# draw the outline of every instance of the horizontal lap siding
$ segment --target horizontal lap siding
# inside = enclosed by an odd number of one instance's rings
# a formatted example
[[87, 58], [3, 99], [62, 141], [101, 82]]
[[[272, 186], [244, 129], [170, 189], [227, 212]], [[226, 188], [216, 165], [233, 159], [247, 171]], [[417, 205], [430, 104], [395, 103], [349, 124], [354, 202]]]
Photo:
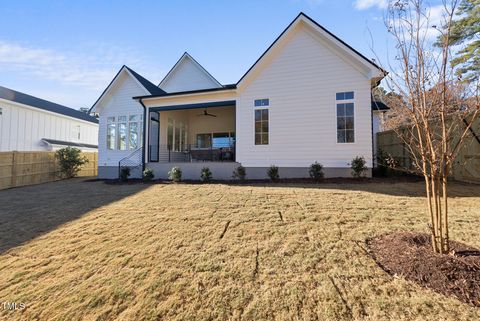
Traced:
[[194, 90], [209, 88], [213, 88], [220, 87], [211, 78], [192, 61], [188, 58], [186, 58], [177, 66], [173, 74], [169, 75], [167, 80], [162, 83], [161, 88], [167, 92], [174, 92]]
[[112, 88], [113, 95], [104, 104], [99, 111], [100, 115], [99, 120], [100, 127], [98, 137], [99, 153], [98, 166], [118, 166], [118, 162], [123, 158], [129, 155], [134, 151], [130, 150], [107, 150], [107, 118], [111, 116], [126, 116], [134, 114], [143, 115], [143, 109], [139, 102], [132, 99], [133, 96], [145, 95], [145, 90], [129, 76], [124, 73], [117, 83], [117, 88]]
[[[245, 166], [266, 166], [273, 165], [295, 167], [308, 166], [315, 161], [321, 162], [325, 167], [346, 167], [355, 155], [365, 156], [370, 167], [372, 156], [370, 96], [370, 81], [356, 69], [302, 29], [301, 28], [290, 40], [248, 86], [240, 95], [237, 105], [237, 160]], [[335, 93], [341, 91], [355, 91], [355, 116], [356, 142], [352, 144], [336, 144], [336, 124]], [[269, 117], [270, 144], [265, 146], [254, 146], [254, 99], [270, 98]]]

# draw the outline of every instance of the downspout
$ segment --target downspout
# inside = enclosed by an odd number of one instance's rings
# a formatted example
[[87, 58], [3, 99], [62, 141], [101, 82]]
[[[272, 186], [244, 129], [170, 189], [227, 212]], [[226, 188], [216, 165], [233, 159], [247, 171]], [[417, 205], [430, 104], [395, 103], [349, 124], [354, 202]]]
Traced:
[[145, 154], [146, 150], [145, 146], [146, 142], [146, 125], [147, 117], [146, 115], [147, 109], [142, 100], [142, 98], [139, 98], [138, 102], [141, 104], [144, 110], [143, 117], [143, 130], [142, 147], [143, 151], [142, 152], [142, 174], [145, 169]]
[[373, 170], [376, 164], [377, 166], [379, 165], [377, 164], [376, 163], [375, 153], [376, 154], [374, 141], [375, 139], [374, 134], [375, 136], [373, 125], [373, 121], [374, 121], [373, 117], [374, 115], [372, 106], [373, 96], [371, 95], [370, 107], [371, 115], [371, 132], [372, 156], [372, 178], [373, 176]]

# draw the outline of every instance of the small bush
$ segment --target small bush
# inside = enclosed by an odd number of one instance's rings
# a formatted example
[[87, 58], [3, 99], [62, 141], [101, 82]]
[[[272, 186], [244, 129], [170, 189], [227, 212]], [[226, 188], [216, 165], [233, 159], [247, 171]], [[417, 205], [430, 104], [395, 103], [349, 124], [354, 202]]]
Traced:
[[201, 171], [201, 181], [205, 183], [208, 182], [210, 182], [212, 178], [212, 174], [209, 168], [207, 167], [203, 167]]
[[398, 172], [394, 169], [398, 167], [398, 161], [389, 154], [380, 149], [378, 152], [377, 157], [377, 167], [376, 172], [378, 176], [393, 176], [398, 175]]
[[143, 180], [146, 181], [151, 181], [154, 177], [154, 173], [152, 169], [148, 168], [147, 168], [143, 171], [142, 176]]
[[173, 167], [168, 173], [168, 175], [169, 179], [175, 182], [177, 182], [181, 181], [182, 176], [182, 172], [180, 168], [178, 167]]
[[317, 181], [321, 180], [324, 178], [323, 165], [322, 165], [317, 162], [315, 162], [310, 166], [309, 173], [311, 178]]
[[356, 178], [359, 178], [364, 176], [367, 169], [368, 169], [366, 166], [366, 162], [363, 156], [356, 156], [352, 161], [350, 165], [352, 170], [352, 176]]
[[72, 178], [76, 176], [79, 171], [84, 164], [88, 163], [88, 159], [85, 156], [81, 155], [81, 150], [77, 148], [70, 147], [67, 147], [60, 149], [55, 153], [55, 157], [58, 161], [60, 167], [60, 171], [64, 177], [68, 178]]
[[267, 171], [267, 174], [270, 179], [270, 180], [274, 181], [279, 179], [279, 170], [277, 166], [273, 165], [271, 165]]
[[120, 177], [121, 181], [127, 181], [129, 176], [130, 176], [130, 168], [128, 167], [122, 167], [120, 170]]
[[246, 171], [245, 167], [244, 167], [240, 165], [235, 169], [233, 173], [232, 178], [241, 180], [241, 181], [245, 180], [246, 176]]

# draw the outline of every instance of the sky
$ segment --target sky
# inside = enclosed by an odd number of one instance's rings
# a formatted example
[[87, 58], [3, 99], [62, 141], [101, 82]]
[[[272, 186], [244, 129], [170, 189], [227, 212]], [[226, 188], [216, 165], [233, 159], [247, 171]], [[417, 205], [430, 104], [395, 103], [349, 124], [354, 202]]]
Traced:
[[376, 56], [384, 63], [391, 54], [392, 42], [385, 28], [383, 18], [387, 0], [229, 0], [127, 1], [96, 1], [92, 0], [74, 1], [51, 0], [37, 1], [0, 1], [0, 85], [77, 109], [81, 107], [91, 107], [124, 63], [157, 85], [186, 50], [222, 84], [235, 83], [300, 12], [303, 12], [370, 59]]

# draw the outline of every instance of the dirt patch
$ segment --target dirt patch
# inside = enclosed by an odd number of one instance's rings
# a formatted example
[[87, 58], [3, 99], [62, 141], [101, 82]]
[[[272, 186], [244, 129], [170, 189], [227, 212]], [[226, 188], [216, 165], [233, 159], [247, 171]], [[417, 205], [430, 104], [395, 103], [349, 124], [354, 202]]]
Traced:
[[448, 296], [454, 296], [463, 302], [480, 308], [480, 250], [468, 246], [457, 242], [451, 242], [452, 255], [445, 255], [434, 253], [432, 249], [430, 236], [426, 234], [404, 232], [384, 235], [371, 239], [367, 242], [371, 253], [376, 261], [384, 270], [393, 275], [399, 275], [424, 287]]

